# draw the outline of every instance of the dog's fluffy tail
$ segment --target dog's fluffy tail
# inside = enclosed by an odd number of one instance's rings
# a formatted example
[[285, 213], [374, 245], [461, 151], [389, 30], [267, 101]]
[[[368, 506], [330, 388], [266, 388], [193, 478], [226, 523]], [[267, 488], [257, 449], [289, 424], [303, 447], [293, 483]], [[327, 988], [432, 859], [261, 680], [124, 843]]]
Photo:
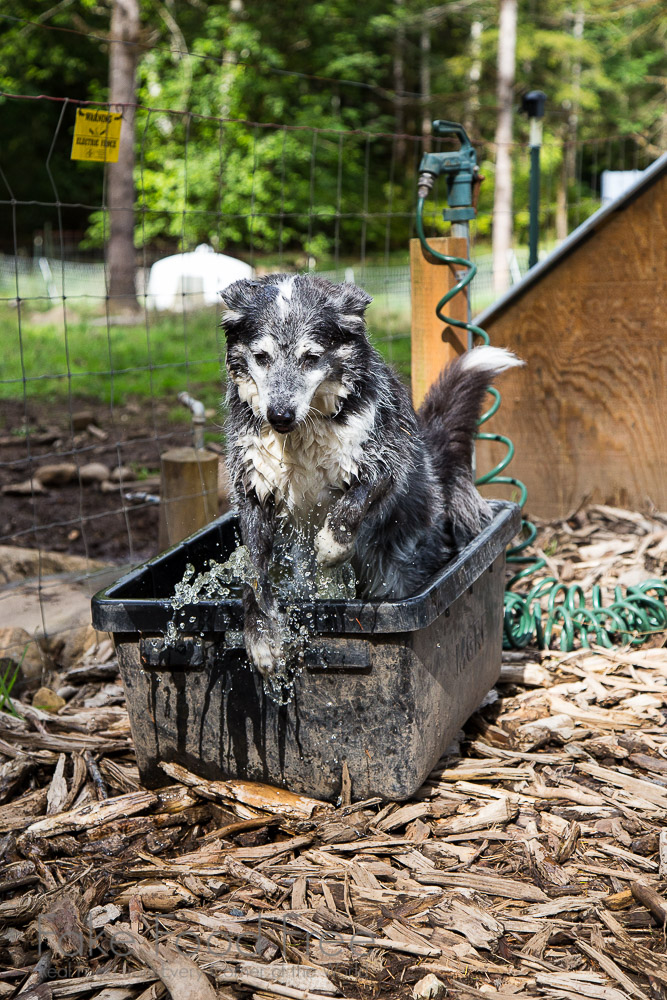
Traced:
[[509, 350], [487, 346], [480, 346], [469, 351], [445, 368], [431, 388], [417, 413], [433, 457], [435, 469], [443, 488], [447, 516], [457, 537], [463, 541], [478, 533], [491, 516], [490, 508], [474, 487], [472, 472], [473, 443], [478, 420], [482, 411], [488, 385], [504, 370], [525, 364]]

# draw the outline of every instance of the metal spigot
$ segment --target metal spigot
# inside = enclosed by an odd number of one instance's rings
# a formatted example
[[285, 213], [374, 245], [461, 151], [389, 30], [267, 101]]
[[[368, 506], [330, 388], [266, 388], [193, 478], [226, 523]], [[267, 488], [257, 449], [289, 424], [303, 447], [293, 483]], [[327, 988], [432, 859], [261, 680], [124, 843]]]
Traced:
[[193, 444], [195, 449], [199, 450], [204, 448], [204, 429], [206, 421], [205, 411], [205, 407], [203, 403], [195, 399], [188, 393], [183, 391], [178, 394], [178, 401], [192, 412], [193, 435]]

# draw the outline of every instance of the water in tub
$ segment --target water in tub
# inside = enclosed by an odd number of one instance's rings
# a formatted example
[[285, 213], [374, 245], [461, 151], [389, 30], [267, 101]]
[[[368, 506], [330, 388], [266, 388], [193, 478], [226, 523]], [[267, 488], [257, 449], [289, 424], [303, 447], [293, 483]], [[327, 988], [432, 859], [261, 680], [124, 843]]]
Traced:
[[[264, 680], [266, 693], [276, 701], [289, 701], [292, 695], [294, 683], [302, 667], [303, 650], [309, 636], [308, 624], [303, 624], [296, 629], [288, 623], [298, 603], [318, 599], [355, 599], [356, 583], [352, 565], [345, 563], [332, 567], [323, 567], [316, 561], [311, 533], [286, 523], [276, 534], [269, 574], [275, 595], [286, 611], [283, 637], [287, 654], [282, 669]], [[174, 613], [168, 625], [164, 639], [166, 645], [171, 645], [190, 632], [195, 619], [179, 612], [183, 609], [202, 601], [212, 601], [241, 597], [245, 584], [256, 585], [257, 575], [246, 547], [240, 544], [224, 563], [210, 559], [204, 572], [197, 573], [192, 563], [187, 565], [182, 580], [177, 584], [170, 600]]]

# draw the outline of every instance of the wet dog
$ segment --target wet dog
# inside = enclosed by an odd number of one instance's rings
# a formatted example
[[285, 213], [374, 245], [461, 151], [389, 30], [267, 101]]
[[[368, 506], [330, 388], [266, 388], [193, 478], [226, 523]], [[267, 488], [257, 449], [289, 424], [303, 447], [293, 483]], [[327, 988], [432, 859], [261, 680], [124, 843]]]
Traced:
[[269, 676], [283, 662], [285, 628], [268, 576], [277, 527], [290, 523], [311, 534], [318, 561], [327, 566], [351, 559], [357, 578], [360, 598], [401, 598], [413, 594], [492, 517], [489, 506], [474, 488], [472, 473], [473, 438], [488, 383], [501, 371], [523, 363], [507, 350], [490, 347], [476, 347], [443, 371], [416, 415], [406, 388], [369, 342], [363, 315], [372, 298], [353, 284], [335, 284], [313, 275], [278, 274], [233, 283], [224, 292], [228, 382], [226, 427], [229, 471], [243, 539], [258, 573], [258, 587], [245, 589], [245, 649], [258, 671]]

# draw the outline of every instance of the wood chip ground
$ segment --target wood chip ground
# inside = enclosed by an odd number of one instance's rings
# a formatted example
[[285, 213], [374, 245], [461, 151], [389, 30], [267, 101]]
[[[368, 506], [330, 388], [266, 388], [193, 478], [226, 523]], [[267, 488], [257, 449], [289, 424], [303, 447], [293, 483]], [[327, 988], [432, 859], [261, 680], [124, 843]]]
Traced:
[[[205, 782], [179, 766], [166, 767], [163, 789], [142, 789], [112, 648], [103, 642], [47, 680], [66, 692], [67, 704], [54, 715], [18, 701], [19, 718], [0, 712], [0, 840], [4, 862], [0, 876], [0, 998], [122, 1000], [242, 998], [425, 997], [574, 1000], [664, 1000], [667, 996], [667, 653], [662, 635], [642, 647], [543, 654], [536, 650], [505, 654], [501, 681], [410, 803], [356, 802], [347, 789], [338, 807], [244, 782]], [[540, 541], [556, 577], [608, 587], [666, 573], [667, 519], [595, 506], [541, 533]]]

